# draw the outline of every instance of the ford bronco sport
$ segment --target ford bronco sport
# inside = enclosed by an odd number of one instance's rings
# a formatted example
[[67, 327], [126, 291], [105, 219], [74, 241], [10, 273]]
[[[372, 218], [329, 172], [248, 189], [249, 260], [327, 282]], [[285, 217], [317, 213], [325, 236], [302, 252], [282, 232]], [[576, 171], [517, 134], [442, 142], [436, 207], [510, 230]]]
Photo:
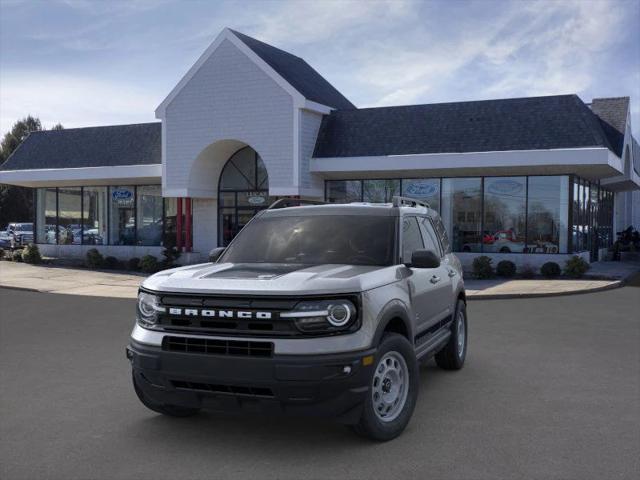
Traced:
[[126, 354], [132, 364], [134, 389], [142, 403], [153, 411], [172, 416], [191, 416], [203, 408], [226, 411], [247, 409], [263, 412], [330, 416], [354, 427], [355, 432], [377, 440], [388, 440], [400, 434], [409, 421], [417, 401], [419, 385], [419, 362], [432, 357], [445, 370], [461, 369], [467, 351], [467, 321], [461, 264], [452, 253], [441, 218], [426, 204], [396, 196], [391, 204], [329, 204], [307, 205], [305, 201], [282, 199], [256, 215], [226, 248], [212, 251], [212, 262], [159, 272], [144, 281], [138, 294], [137, 319]]

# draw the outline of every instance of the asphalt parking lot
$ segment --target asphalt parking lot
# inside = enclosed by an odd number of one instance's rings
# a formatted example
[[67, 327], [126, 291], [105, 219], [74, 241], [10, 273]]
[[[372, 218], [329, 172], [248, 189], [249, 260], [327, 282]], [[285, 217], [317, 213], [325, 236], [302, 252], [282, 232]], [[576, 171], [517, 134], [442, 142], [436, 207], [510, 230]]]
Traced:
[[402, 437], [382, 445], [362, 440], [340, 425], [314, 420], [204, 414], [188, 419], [164, 418], [145, 409], [134, 396], [124, 349], [132, 324], [134, 301], [5, 290], [0, 290], [0, 479], [143, 479], [186, 478], [316, 479], [339, 478], [573, 479], [639, 478], [640, 464], [640, 281], [631, 286], [599, 293], [542, 299], [474, 301], [470, 303], [470, 342], [466, 368], [456, 373], [439, 371], [431, 362], [421, 369], [421, 393], [412, 422]]

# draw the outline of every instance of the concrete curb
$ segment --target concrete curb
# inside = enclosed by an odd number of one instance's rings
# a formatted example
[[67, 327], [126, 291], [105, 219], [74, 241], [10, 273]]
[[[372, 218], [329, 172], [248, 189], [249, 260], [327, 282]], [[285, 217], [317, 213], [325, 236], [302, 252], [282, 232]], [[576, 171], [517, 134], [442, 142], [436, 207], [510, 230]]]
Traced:
[[617, 280], [611, 284], [603, 286], [563, 292], [528, 293], [498, 294], [467, 294], [467, 300], [492, 300], [515, 299], [537, 298], [552, 297], [566, 296], [593, 293], [615, 289], [625, 286], [625, 280]]

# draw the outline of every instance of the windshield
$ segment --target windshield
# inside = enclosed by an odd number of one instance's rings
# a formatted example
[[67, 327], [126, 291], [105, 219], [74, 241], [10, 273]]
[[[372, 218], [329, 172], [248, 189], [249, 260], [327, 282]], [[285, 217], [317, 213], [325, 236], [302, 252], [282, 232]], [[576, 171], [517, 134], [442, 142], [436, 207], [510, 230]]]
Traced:
[[28, 223], [25, 223], [21, 224], [15, 224], [14, 226], [14, 230], [17, 231], [32, 231], [32, 224]]
[[394, 245], [396, 217], [386, 216], [360, 216], [314, 215], [305, 217], [280, 216], [255, 218], [243, 229], [221, 257], [220, 262], [245, 263], [278, 263], [315, 265], [322, 264], [341, 264], [386, 266], [394, 264]]

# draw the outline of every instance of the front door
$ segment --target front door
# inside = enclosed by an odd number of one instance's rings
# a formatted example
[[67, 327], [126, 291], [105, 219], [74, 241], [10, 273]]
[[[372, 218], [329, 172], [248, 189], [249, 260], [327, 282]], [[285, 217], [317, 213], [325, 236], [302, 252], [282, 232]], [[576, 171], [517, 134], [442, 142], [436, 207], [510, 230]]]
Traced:
[[[421, 335], [437, 324], [444, 318], [449, 315], [449, 309], [448, 302], [451, 296], [451, 283], [446, 266], [442, 265], [440, 267], [432, 269], [410, 267], [411, 274], [408, 278], [408, 282], [416, 325], [416, 335]], [[418, 217], [409, 216], [402, 219], [402, 260], [404, 264], [410, 262], [412, 252], [417, 249], [432, 248], [426, 247], [418, 223]], [[431, 244], [427, 239], [426, 245]], [[438, 255], [440, 250], [435, 250]]]

